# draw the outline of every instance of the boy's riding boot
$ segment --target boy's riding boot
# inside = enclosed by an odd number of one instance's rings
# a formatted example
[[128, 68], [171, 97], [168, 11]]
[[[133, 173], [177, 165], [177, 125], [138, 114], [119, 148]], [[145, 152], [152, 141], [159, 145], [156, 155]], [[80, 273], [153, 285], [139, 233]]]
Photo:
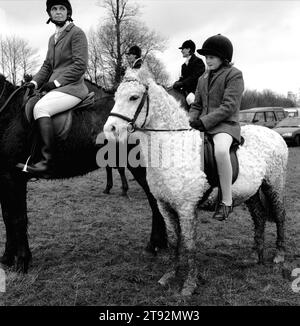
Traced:
[[226, 220], [233, 211], [233, 209], [232, 205], [230, 206], [228, 206], [221, 202], [220, 201], [217, 205], [216, 210], [213, 216], [213, 219], [215, 219], [219, 221], [223, 221]]
[[[28, 165], [26, 171], [35, 176], [48, 176], [51, 171], [52, 156], [53, 152], [54, 138], [54, 134], [52, 120], [50, 117], [43, 117], [36, 120], [37, 125], [39, 130], [42, 144], [41, 145], [41, 161], [38, 162], [32, 165]], [[25, 165], [23, 164], [19, 164], [16, 166], [23, 169]]]

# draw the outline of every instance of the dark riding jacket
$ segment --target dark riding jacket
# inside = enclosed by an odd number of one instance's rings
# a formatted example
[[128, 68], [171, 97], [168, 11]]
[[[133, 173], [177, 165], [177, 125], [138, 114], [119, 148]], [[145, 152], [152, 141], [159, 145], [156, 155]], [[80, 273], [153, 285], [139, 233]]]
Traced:
[[190, 92], [195, 93], [196, 88], [199, 77], [203, 74], [205, 70], [205, 66], [202, 60], [194, 54], [192, 54], [189, 60], [188, 65], [184, 63], [181, 68], [181, 76], [178, 81], [183, 83], [182, 89], [186, 94], [186, 95], [190, 93]]
[[84, 75], [87, 69], [88, 61], [88, 42], [85, 33], [71, 22], [62, 32], [55, 44], [54, 34], [50, 37], [48, 45], [48, 50], [45, 61], [38, 73], [34, 76], [33, 80], [37, 83], [39, 89], [45, 82], [57, 80], [62, 85], [54, 90], [75, 96], [79, 98], [84, 99], [88, 94], [88, 90], [84, 82]]

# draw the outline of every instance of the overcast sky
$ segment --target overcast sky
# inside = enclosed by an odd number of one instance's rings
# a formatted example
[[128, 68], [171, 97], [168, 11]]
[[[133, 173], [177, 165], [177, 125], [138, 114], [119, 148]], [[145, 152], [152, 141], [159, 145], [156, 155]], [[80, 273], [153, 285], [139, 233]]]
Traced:
[[[270, 89], [280, 94], [286, 95], [287, 91], [299, 92], [300, 88], [300, 0], [289, 1], [283, 0], [279, 1], [265, 0], [256, 1], [248, 0], [221, 1], [187, 0], [178, 1], [170, 0], [139, 0], [134, 2], [141, 5], [141, 18], [150, 29], [155, 30], [168, 39], [167, 49], [159, 55], [164, 62], [172, 80], [175, 81], [179, 75], [181, 65], [184, 61], [178, 48], [184, 40], [191, 39], [196, 43], [197, 49], [201, 47], [206, 38], [218, 33], [225, 35], [232, 41], [234, 47], [233, 62], [243, 72], [246, 88], [259, 90]], [[17, 35], [27, 39], [32, 47], [38, 48], [42, 62], [46, 53], [48, 38], [54, 31], [54, 25], [46, 25], [47, 15], [45, 8], [46, 0], [0, 0], [0, 34], [4, 35], [11, 34]], [[70, 0], [73, 8], [73, 22], [87, 32], [102, 22], [105, 16], [105, 9], [97, 5], [98, 0]]]

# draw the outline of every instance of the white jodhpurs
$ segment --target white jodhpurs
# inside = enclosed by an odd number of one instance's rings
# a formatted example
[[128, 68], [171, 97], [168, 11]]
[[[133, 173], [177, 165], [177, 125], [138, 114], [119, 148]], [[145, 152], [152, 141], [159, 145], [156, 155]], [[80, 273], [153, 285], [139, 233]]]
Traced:
[[77, 97], [64, 93], [57, 91], [51, 91], [41, 98], [36, 104], [33, 111], [33, 115], [35, 120], [44, 117], [50, 117], [54, 115], [70, 109], [76, 105], [81, 102], [81, 99]]
[[222, 192], [222, 202], [228, 206], [232, 205], [232, 169], [229, 150], [233, 140], [232, 136], [226, 133], [219, 133], [215, 135], [214, 134], [213, 138], [215, 150], [215, 155], [220, 183], [221, 188]]

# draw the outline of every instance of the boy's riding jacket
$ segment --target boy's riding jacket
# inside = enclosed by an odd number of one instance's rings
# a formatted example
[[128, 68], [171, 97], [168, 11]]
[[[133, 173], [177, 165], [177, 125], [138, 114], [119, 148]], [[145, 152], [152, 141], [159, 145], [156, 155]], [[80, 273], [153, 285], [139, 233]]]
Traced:
[[188, 64], [184, 63], [181, 68], [181, 76], [179, 80], [182, 84], [183, 89], [188, 95], [190, 92], [194, 93], [197, 85], [198, 78], [203, 74], [205, 70], [205, 66], [202, 60], [194, 54], [192, 54], [188, 62]]
[[242, 73], [241, 71], [234, 67], [223, 66], [216, 71], [212, 71], [206, 72], [199, 78], [196, 90], [194, 103], [192, 105], [189, 113], [191, 122], [200, 119], [208, 133], [213, 134], [224, 132], [229, 134], [238, 141], [240, 140], [239, 110], [244, 89], [244, 85]]
[[88, 89], [84, 82], [84, 75], [86, 71], [88, 62], [88, 44], [87, 39], [83, 31], [72, 23], [70, 23], [61, 33], [56, 42], [55, 41], [55, 34], [52, 35], [49, 40], [47, 56], [39, 72], [35, 75], [33, 79], [37, 84], [38, 88], [48, 81], [53, 82], [56, 80], [60, 86], [54, 90], [75, 96], [83, 100], [88, 94]]

